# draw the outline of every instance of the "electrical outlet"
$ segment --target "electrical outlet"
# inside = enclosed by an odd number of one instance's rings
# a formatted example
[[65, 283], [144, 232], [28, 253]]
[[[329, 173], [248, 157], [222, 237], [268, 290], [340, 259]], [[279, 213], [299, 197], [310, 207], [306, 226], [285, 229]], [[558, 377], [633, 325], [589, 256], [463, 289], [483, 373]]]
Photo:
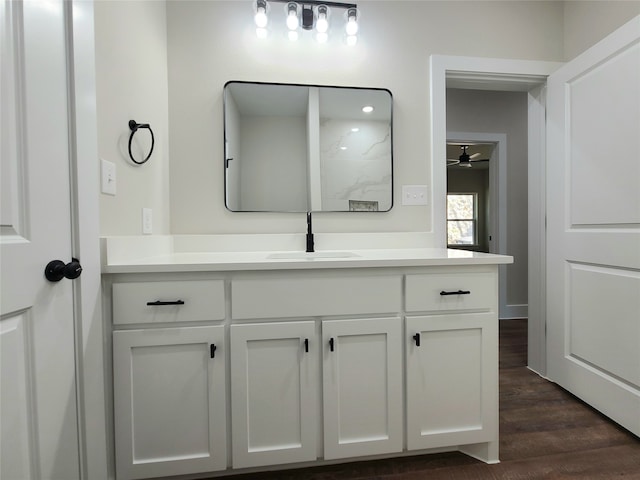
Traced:
[[102, 193], [115, 196], [116, 194], [116, 165], [113, 163], [103, 159], [101, 159], [101, 189]]
[[153, 234], [152, 219], [152, 208], [142, 208], [142, 234]]
[[428, 189], [426, 185], [403, 185], [402, 190], [402, 205], [428, 205]]

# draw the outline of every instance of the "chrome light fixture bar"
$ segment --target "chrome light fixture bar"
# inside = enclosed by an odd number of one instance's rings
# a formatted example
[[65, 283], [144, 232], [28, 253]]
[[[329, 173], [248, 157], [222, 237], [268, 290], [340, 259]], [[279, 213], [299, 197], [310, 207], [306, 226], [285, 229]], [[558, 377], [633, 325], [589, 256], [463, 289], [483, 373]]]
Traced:
[[299, 38], [298, 28], [308, 31], [315, 30], [315, 38], [320, 44], [327, 41], [331, 25], [332, 9], [344, 9], [344, 30], [345, 40], [348, 45], [356, 45], [359, 28], [359, 12], [356, 4], [318, 0], [254, 0], [254, 17], [257, 35], [262, 38], [267, 36], [267, 28], [269, 24], [270, 3], [285, 3], [285, 21], [289, 40], [295, 40]]

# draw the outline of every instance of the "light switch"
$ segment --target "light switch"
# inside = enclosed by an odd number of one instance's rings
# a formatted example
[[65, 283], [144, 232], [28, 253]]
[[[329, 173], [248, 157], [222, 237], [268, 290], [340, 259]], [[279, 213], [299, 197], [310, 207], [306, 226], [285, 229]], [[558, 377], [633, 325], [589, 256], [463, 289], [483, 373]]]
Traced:
[[428, 205], [428, 189], [426, 185], [403, 185], [402, 190], [402, 205]]
[[106, 160], [101, 159], [101, 191], [106, 194], [116, 196], [116, 168], [115, 164]]

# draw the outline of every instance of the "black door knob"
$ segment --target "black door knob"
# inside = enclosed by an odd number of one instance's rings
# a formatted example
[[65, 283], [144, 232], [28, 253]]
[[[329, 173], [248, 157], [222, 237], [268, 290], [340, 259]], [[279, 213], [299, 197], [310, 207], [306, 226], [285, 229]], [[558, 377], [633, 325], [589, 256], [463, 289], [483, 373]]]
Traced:
[[72, 261], [66, 264], [60, 260], [54, 260], [48, 263], [45, 269], [45, 277], [52, 282], [59, 282], [62, 278], [73, 279], [78, 278], [83, 271], [78, 259], [73, 258]]

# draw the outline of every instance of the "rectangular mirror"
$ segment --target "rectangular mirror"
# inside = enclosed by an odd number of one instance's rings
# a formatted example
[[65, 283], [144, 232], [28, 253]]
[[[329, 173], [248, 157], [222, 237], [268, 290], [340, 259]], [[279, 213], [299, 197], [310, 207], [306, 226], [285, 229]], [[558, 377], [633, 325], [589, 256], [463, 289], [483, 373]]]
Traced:
[[389, 90], [365, 88], [231, 81], [224, 86], [225, 170], [225, 206], [233, 212], [389, 211], [393, 203], [392, 154], [392, 96]]

